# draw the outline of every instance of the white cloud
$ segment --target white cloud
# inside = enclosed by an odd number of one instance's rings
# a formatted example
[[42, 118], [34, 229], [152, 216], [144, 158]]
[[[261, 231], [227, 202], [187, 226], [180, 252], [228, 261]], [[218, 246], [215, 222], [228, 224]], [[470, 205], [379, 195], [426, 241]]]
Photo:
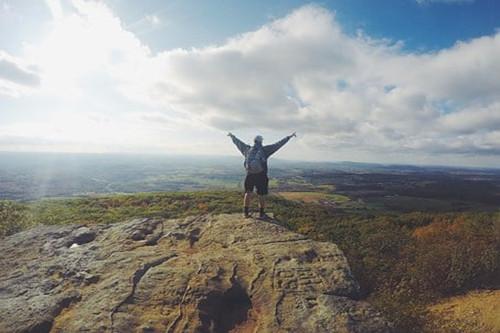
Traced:
[[60, 19], [63, 15], [63, 11], [62, 6], [60, 0], [45, 0], [46, 4], [50, 11], [52, 16], [56, 19]]
[[5, 95], [14, 97], [18, 97], [29, 92], [40, 84], [40, 78], [34, 67], [28, 65], [21, 59], [16, 58], [1, 50], [0, 51], [0, 96]]
[[41, 69], [42, 73], [44, 93], [60, 96], [85, 96], [85, 86], [89, 80], [96, 80], [92, 84], [99, 83], [100, 79], [110, 77], [112, 72], [122, 64], [133, 70], [137, 65], [133, 62], [147, 60], [150, 52], [147, 46], [142, 45], [140, 41], [131, 33], [123, 29], [119, 18], [114, 15], [104, 3], [89, 1], [73, 0], [72, 4], [74, 11], [65, 15], [54, 15], [51, 30], [39, 44], [26, 47], [26, 56], [31, 62], [36, 62]]
[[[450, 152], [456, 152], [456, 147], [450, 144], [458, 128], [452, 126], [440, 104], [450, 100], [457, 106], [453, 113], [468, 110], [472, 117], [486, 117], [478, 110], [485, 108], [500, 100], [500, 80], [493, 74], [500, 72], [500, 34], [458, 43], [453, 47], [436, 53], [413, 54], [404, 52], [396, 45], [362, 36], [353, 38], [344, 34], [331, 13], [317, 6], [306, 6], [255, 31], [234, 38], [223, 45], [191, 50], [177, 50], [160, 53], [152, 60], [154, 68], [164, 75], [154, 75], [152, 81], [140, 83], [149, 90], [132, 94], [186, 113], [223, 130], [243, 128], [295, 129], [310, 136], [317, 136], [324, 146], [337, 149], [391, 151], [428, 151], [428, 142], [450, 148]], [[480, 141], [471, 139], [474, 135], [485, 130], [480, 125], [484, 121], [476, 121], [477, 126], [468, 129], [470, 139], [467, 144], [481, 148]], [[490, 123], [490, 130], [500, 129], [499, 125]]]
[[[318, 6], [305, 6], [254, 31], [236, 36], [222, 44], [196, 49], [175, 49], [153, 54], [136, 36], [124, 28], [119, 20], [104, 3], [73, 0], [75, 11], [54, 19], [52, 31], [43, 42], [28, 49], [30, 55], [27, 59], [36, 62], [41, 72], [43, 94], [77, 100], [80, 109], [106, 110], [116, 104], [113, 115], [121, 125], [97, 138], [123, 147], [128, 142], [154, 146], [157, 141], [166, 141], [191, 152], [202, 146], [205, 152], [220, 152], [220, 146], [209, 143], [222, 131], [237, 130], [246, 133], [257, 130], [273, 136], [296, 130], [304, 137], [296, 150], [291, 149], [288, 156], [300, 159], [307, 147], [309, 158], [339, 157], [360, 160], [359, 156], [373, 156], [379, 160], [396, 153], [414, 156], [433, 154], [480, 154], [494, 156], [500, 151], [500, 122], [498, 118], [500, 101], [500, 57], [500, 33], [458, 43], [451, 48], [431, 53], [404, 52], [397, 43], [374, 39], [363, 34], [353, 37], [345, 34], [332, 13]], [[113, 137], [133, 130], [135, 126], [143, 126], [136, 136], [120, 144]], [[162, 133], [159, 124], [175, 124]], [[127, 118], [121, 114], [136, 112], [137, 116]], [[129, 101], [131, 105], [118, 112]], [[196, 141], [190, 147], [186, 140]], [[95, 126], [87, 122], [87, 130]]]
[[150, 14], [152, 15], [146, 15], [145, 19], [146, 19], [147, 23], [148, 22], [153, 26], [157, 26], [161, 24], [162, 23], [160, 18], [156, 15], [154, 14]]
[[1, 8], [0, 12], [6, 13], [10, 13], [12, 11], [12, 7], [8, 4], [9, 3], [3, 2], [1, 6]]

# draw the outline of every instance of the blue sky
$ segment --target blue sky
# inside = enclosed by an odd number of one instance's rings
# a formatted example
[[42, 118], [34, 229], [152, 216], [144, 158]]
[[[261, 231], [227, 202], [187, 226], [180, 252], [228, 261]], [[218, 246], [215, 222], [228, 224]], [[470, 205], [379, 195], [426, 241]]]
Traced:
[[[160, 51], [165, 49], [199, 47], [220, 43], [237, 34], [256, 29], [271, 19], [284, 16], [294, 9], [314, 2], [336, 13], [336, 17], [347, 33], [354, 34], [360, 29], [374, 38], [389, 38], [396, 41], [403, 41], [407, 50], [436, 50], [452, 46], [457, 40], [465, 40], [495, 33], [500, 21], [500, 3], [495, 0], [458, 1], [394, 0], [371, 1], [361, 0], [312, 1], [295, 0], [257, 1], [199, 0], [145, 0], [141, 1], [119, 0], [107, 0], [106, 2], [122, 20], [126, 27], [135, 32], [154, 50]], [[25, 40], [35, 39], [46, 32], [44, 25], [50, 18], [50, 13], [43, 1], [23, 0], [2, 0], [2, 6], [16, 13], [0, 23], [0, 34], [4, 49], [15, 52], [20, 49], [19, 36], [23, 36]], [[145, 19], [148, 15], [158, 17], [162, 23], [152, 28]]]
[[[361, 0], [339, 0], [335, 1], [320, 1], [316, 3], [336, 13], [336, 18], [348, 34], [356, 34], [359, 29], [373, 37], [404, 41], [407, 50], [435, 50], [452, 46], [458, 40], [465, 40], [494, 33], [500, 22], [500, 4], [495, 0], [469, 1], [436, 1], [394, 0], [371, 1]], [[156, 0], [134, 1], [113, 0], [108, 2], [127, 24], [134, 24], [147, 15], [156, 15], [165, 23], [163, 27], [151, 30], [144, 29], [142, 36], [153, 48], [160, 50], [181, 47], [204, 46], [214, 43], [222, 43], [225, 39], [240, 33], [257, 29], [271, 19], [284, 16], [294, 9], [311, 3], [311, 1], [291, 0], [265, 1], [230, 1], [226, 0], [204, 1], [185, 0], [167, 1]], [[141, 32], [140, 26], [136, 31]]]
[[258, 132], [270, 142], [297, 130], [299, 139], [280, 154], [281, 158], [315, 160], [346, 160], [376, 162], [497, 166], [500, 161], [500, 80], [496, 74], [500, 72], [500, 2], [492, 0], [389, 0], [374, 1], [348, 0], [312, 2], [294, 0], [268, 1], [166, 1], [0, 0], [0, 151], [134, 152], [208, 154], [235, 154], [224, 134], [230, 130], [248, 141]]

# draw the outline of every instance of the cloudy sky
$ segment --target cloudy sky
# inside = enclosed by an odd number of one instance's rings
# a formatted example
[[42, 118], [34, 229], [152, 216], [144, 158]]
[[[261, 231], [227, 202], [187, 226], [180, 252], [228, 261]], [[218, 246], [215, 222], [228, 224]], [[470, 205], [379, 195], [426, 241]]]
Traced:
[[260, 133], [268, 144], [296, 130], [299, 138], [279, 152], [279, 157], [298, 160], [346, 160], [371, 162], [484, 166], [500, 166], [500, 2], [493, 0], [390, 0], [379, 1], [342, 0], [313, 3], [297, 0], [264, 1], [188, 0], [159, 1], [0, 0], [0, 151], [129, 152], [237, 155], [225, 134], [230, 130], [247, 142]]

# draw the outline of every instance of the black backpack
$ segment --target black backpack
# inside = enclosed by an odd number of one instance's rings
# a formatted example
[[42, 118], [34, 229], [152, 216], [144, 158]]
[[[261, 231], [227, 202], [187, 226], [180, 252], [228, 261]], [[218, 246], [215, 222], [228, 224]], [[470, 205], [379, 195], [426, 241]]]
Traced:
[[247, 171], [247, 173], [251, 174], [255, 174], [260, 173], [264, 171], [265, 162], [266, 162], [265, 154], [262, 147], [256, 147], [254, 146], [249, 149], [246, 155], [244, 166]]

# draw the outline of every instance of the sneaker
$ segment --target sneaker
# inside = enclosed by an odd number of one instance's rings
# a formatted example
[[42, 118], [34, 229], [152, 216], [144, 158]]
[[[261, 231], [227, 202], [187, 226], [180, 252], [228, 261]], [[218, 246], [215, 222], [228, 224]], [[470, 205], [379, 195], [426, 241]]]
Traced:
[[259, 214], [259, 219], [267, 220], [271, 219], [266, 213], [263, 213]]

